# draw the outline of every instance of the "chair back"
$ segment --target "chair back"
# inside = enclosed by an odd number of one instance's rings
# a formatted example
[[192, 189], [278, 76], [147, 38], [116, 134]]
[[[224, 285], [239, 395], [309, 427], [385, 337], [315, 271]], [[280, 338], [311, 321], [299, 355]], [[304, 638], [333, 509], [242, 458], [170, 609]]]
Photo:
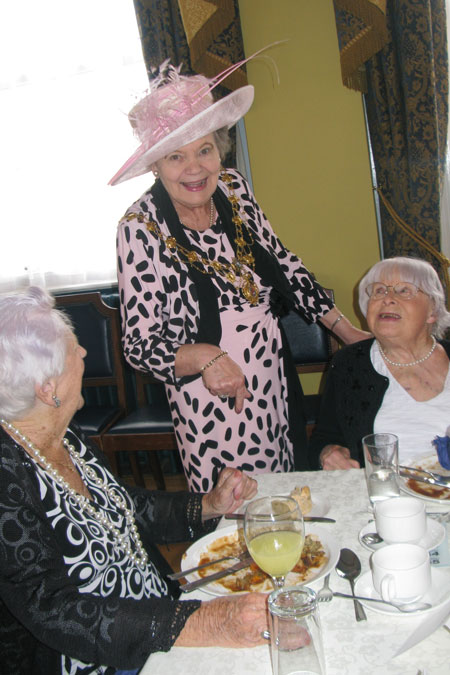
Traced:
[[[320, 323], [308, 323], [298, 312], [291, 311], [281, 319], [292, 354], [295, 365], [298, 373], [312, 373], [325, 371], [333, 355], [339, 347], [338, 342], [328, 330]], [[334, 301], [334, 295], [332, 289], [325, 289], [330, 298]]]
[[106, 305], [103, 301], [99, 292], [55, 296], [55, 302], [57, 307], [65, 312], [71, 320], [79, 342], [87, 351], [83, 381], [83, 387], [114, 387], [116, 391], [117, 403], [125, 411], [127, 407], [127, 402], [125, 382], [124, 365], [121, 353], [120, 328], [119, 310]]

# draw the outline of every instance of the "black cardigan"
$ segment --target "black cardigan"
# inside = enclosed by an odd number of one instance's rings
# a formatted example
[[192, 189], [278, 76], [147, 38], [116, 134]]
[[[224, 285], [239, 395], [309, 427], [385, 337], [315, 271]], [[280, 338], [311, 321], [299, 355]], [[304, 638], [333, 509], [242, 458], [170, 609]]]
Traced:
[[[373, 367], [370, 357], [370, 351], [374, 338], [347, 346], [336, 353], [332, 360], [327, 376], [325, 390], [322, 398], [318, 424], [311, 437], [309, 445], [309, 460], [313, 469], [320, 469], [319, 456], [321, 451], [327, 444], [337, 444], [349, 449], [352, 458], [358, 460], [363, 467], [362, 437], [373, 432], [373, 426], [376, 415], [382, 404], [389, 382], [388, 378], [379, 374]], [[444, 347], [450, 359], [450, 341], [438, 341]]]

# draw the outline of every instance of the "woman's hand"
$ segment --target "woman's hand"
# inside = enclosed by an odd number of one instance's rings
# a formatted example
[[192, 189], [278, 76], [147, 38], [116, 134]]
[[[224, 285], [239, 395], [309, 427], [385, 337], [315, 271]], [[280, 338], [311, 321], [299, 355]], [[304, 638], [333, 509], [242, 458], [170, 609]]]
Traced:
[[208, 602], [203, 602], [200, 608], [190, 616], [175, 642], [175, 646], [196, 647], [206, 647], [210, 646], [234, 648], [252, 647], [263, 644], [267, 644], [267, 640], [262, 637], [262, 632], [268, 629], [267, 595], [259, 593], [250, 593], [241, 596], [216, 598]]
[[242, 505], [245, 501], [253, 498], [257, 492], [257, 482], [239, 470], [227, 467], [222, 470], [219, 476], [216, 486], [209, 493], [204, 495], [202, 502], [202, 516], [203, 520], [214, 517], [220, 516], [226, 513], [232, 513]]
[[251, 398], [251, 394], [246, 387], [244, 374], [238, 364], [228, 355], [224, 355], [209, 367], [203, 371], [202, 376], [204, 385], [210, 392], [213, 396], [226, 397], [231, 397], [235, 399], [234, 409], [239, 414], [242, 410], [245, 399]]
[[[222, 349], [218, 346], [205, 343], [199, 343], [190, 345], [183, 345], [178, 348], [175, 361], [175, 373], [177, 377], [189, 376], [201, 372], [203, 384], [212, 395], [226, 398], [231, 397], [235, 399], [234, 404], [235, 412], [241, 413], [245, 399], [251, 398], [251, 394], [246, 387], [244, 374], [238, 364], [226, 354], [221, 355]], [[218, 357], [212, 364], [205, 368], [208, 363]]]
[[348, 448], [342, 446], [329, 444], [323, 448], [319, 456], [319, 460], [324, 470], [335, 470], [356, 468], [360, 468], [360, 465], [358, 461], [351, 459], [350, 452]]

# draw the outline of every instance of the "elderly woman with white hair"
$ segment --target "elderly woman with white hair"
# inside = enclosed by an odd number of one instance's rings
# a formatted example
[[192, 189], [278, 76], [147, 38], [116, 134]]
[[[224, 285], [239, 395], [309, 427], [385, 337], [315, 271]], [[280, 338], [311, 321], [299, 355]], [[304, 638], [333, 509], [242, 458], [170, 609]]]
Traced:
[[402, 464], [408, 464], [414, 459], [434, 450], [432, 440], [437, 436], [445, 436], [450, 420], [450, 383], [449, 368], [450, 342], [442, 339], [450, 325], [450, 314], [446, 309], [442, 285], [434, 268], [424, 260], [402, 257], [394, 257], [375, 264], [359, 283], [359, 304], [374, 338], [345, 347], [335, 355], [328, 373], [318, 424], [310, 440], [309, 452], [312, 465], [330, 470], [359, 467], [362, 462], [362, 438], [369, 433], [394, 432], [399, 438], [399, 454]]
[[172, 645], [247, 647], [263, 643], [267, 624], [265, 595], [256, 593], [202, 602], [195, 600], [179, 601], [179, 586], [166, 577], [171, 571], [155, 544], [192, 540], [214, 529], [220, 515], [234, 510], [256, 494], [256, 482], [235, 469], [227, 469], [220, 474], [217, 486], [208, 494], [153, 492], [124, 485], [111, 474], [102, 454], [88, 443], [71, 421], [76, 410], [82, 406], [81, 385], [86, 352], [78, 343], [66, 316], [53, 308], [53, 299], [40, 288], [31, 288], [23, 293], [0, 296], [0, 672], [10, 675], [45, 675], [89, 673], [112, 675], [138, 672], [152, 652], [169, 650]]

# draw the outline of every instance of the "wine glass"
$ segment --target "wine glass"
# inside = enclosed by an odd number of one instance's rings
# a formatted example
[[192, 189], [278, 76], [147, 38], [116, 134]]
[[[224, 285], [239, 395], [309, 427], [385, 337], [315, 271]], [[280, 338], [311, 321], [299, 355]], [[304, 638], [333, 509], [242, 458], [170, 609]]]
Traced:
[[300, 558], [304, 543], [304, 523], [302, 513], [296, 501], [290, 497], [278, 496], [270, 496], [257, 499], [249, 503], [246, 509], [244, 520], [244, 534], [248, 550], [255, 563], [265, 572], [271, 576], [275, 589], [283, 587], [286, 574], [292, 570]]

